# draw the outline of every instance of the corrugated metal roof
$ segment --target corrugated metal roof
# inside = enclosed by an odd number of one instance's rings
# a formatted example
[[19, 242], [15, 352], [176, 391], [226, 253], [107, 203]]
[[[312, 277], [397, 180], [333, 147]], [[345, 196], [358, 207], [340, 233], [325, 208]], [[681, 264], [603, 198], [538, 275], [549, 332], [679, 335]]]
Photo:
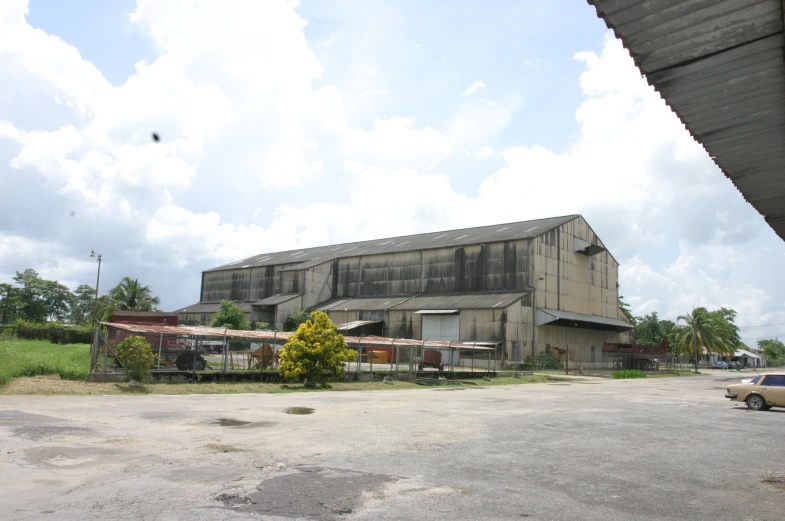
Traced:
[[335, 299], [322, 304], [314, 308], [314, 310], [329, 311], [361, 311], [400, 310], [445, 310], [505, 308], [531, 291], [523, 291], [516, 293], [459, 293], [436, 295], [404, 296], [398, 297]]
[[529, 292], [520, 292], [516, 293], [467, 293], [443, 295], [423, 296], [415, 297], [393, 308], [395, 310], [427, 310], [482, 309], [503, 309], [525, 296]]
[[364, 326], [383, 323], [383, 321], [379, 320], [373, 321], [352, 321], [347, 323], [336, 325], [337, 331], [346, 331], [363, 327]]
[[491, 242], [497, 242], [535, 237], [546, 231], [577, 218], [578, 214], [574, 215], [463, 229], [420, 234], [318, 247], [256, 255], [233, 263], [217, 267], [206, 271], [216, 271], [250, 267], [296, 263], [303, 262], [300, 266], [286, 268], [290, 270], [310, 267], [335, 258], [422, 250], [454, 246], [461, 246]]
[[[235, 330], [219, 328], [188, 326], [171, 326], [152, 324], [134, 324], [101, 322], [101, 324], [111, 329], [121, 330], [143, 334], [163, 334], [164, 336], [195, 337], [203, 339], [267, 341], [274, 342], [288, 339], [294, 332]], [[472, 344], [454, 342], [391, 338], [372, 336], [358, 337], [344, 335], [344, 339], [349, 346], [353, 347], [364, 346], [390, 347], [401, 346], [415, 346], [437, 348], [469, 349]], [[481, 347], [489, 343], [477, 341], [475, 350], [493, 350], [493, 348]]]
[[329, 301], [319, 305], [313, 310], [328, 311], [341, 311], [345, 310], [350, 311], [374, 311], [383, 310], [394, 307], [414, 297], [411, 296], [403, 296], [401, 297], [363, 298], [353, 298], [351, 299], [341, 298]]
[[[220, 303], [197, 303], [174, 311], [173, 313], [183, 314], [188, 313], [198, 314], [203, 313], [216, 313], [220, 308]], [[245, 312], [251, 312], [252, 310], [251, 306], [253, 302], [234, 302]]]
[[700, 142], [749, 203], [757, 209], [780, 237], [785, 239], [785, 63], [783, 59], [783, 0], [587, 0], [630, 52], [638, 67], [676, 113], [695, 139]]
[[299, 294], [278, 294], [252, 303], [250, 303], [254, 306], [273, 306], [291, 300], [302, 295]]
[[127, 316], [136, 317], [158, 317], [175, 316], [178, 312], [170, 312], [152, 311], [148, 312], [142, 311], [114, 311], [111, 316], [129, 317]]
[[585, 322], [606, 325], [621, 329], [628, 330], [633, 329], [633, 326], [621, 320], [582, 314], [567, 311], [553, 310], [538, 307], [537, 312], [536, 322], [538, 326], [543, 325], [547, 325], [558, 320], [565, 320], [579, 322]]

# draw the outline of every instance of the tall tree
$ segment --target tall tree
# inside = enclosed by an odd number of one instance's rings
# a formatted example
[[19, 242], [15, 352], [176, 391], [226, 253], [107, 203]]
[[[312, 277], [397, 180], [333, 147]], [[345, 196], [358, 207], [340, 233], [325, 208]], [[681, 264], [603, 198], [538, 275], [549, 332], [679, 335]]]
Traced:
[[95, 303], [95, 289], [88, 285], [83, 284], [78, 286], [73, 295], [70, 312], [70, 319], [75, 323], [81, 325], [89, 322], [92, 316]]
[[739, 327], [735, 325], [735, 320], [737, 313], [735, 310], [722, 307], [721, 308], [710, 313], [718, 317], [725, 322], [724, 329], [724, 334], [727, 340], [734, 348], [734, 350], [738, 349], [742, 349], [747, 346], [741, 341], [739, 333]]
[[109, 291], [109, 296], [114, 302], [117, 310], [126, 311], [154, 311], [160, 302], [159, 298], [153, 296], [151, 288], [140, 284], [138, 279], [133, 279], [129, 277], [124, 277], [119, 284]]
[[658, 345], [661, 341], [663, 337], [669, 337], [669, 342], [673, 342], [671, 336], [674, 325], [672, 321], [659, 319], [657, 312], [653, 312], [637, 319], [634, 330], [636, 341], [641, 344], [654, 345]]
[[68, 315], [71, 301], [73, 296], [67, 287], [55, 281], [42, 279], [34, 269], [28, 269], [23, 272], [17, 272], [13, 280], [22, 286], [19, 292], [20, 316], [26, 320], [37, 322], [43, 322], [47, 320], [64, 320]]
[[220, 303], [220, 310], [214, 315], [211, 327], [226, 327], [233, 330], [243, 330], [248, 329], [248, 325], [244, 317], [244, 311], [232, 301], [226, 300], [222, 300]]
[[18, 288], [14, 288], [11, 284], [5, 283], [0, 283], [0, 323], [7, 324], [12, 322], [20, 317], [20, 304], [18, 292]]
[[758, 340], [758, 346], [762, 351], [764, 357], [766, 358], [768, 365], [777, 366], [785, 364], [785, 344], [777, 338], [772, 339], [762, 339]]
[[732, 354], [735, 350], [729, 337], [730, 328], [725, 320], [715, 313], [711, 313], [702, 307], [697, 307], [690, 314], [678, 316], [678, 320], [685, 323], [674, 326], [674, 332], [678, 348], [683, 352], [691, 354], [694, 358], [695, 372], [698, 372], [698, 364], [700, 353], [704, 350], [709, 354], [713, 353], [722, 354]]
[[620, 295], [618, 298], [618, 305], [624, 314], [630, 321], [634, 325], [636, 325], [639, 319], [632, 314], [629, 304], [625, 300], [624, 302], [624, 297]]

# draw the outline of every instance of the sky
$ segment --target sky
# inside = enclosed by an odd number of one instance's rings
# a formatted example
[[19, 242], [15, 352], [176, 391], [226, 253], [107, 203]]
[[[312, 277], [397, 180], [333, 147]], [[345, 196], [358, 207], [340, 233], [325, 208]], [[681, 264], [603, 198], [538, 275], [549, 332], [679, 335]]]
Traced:
[[101, 290], [106, 291], [124, 276], [137, 277], [160, 297], [162, 310], [173, 310], [199, 301], [200, 271], [263, 252], [581, 213], [620, 263], [620, 292], [638, 316], [654, 311], [671, 320], [697, 306], [734, 308], [746, 343], [767, 337], [785, 338], [785, 245], [730, 183], [637, 70], [627, 53], [584, 0], [464, 1], [258, 0], [3, 0], [0, 13], [0, 282], [29, 267], [66, 285], [95, 284], [96, 264], [89, 251], [103, 254]]

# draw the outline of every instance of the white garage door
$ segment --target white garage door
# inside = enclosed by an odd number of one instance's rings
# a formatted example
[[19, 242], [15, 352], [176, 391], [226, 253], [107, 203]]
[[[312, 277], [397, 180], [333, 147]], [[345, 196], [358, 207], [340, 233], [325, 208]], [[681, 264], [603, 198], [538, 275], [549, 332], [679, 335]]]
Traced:
[[455, 341], [459, 341], [459, 315], [455, 314], [448, 315], [430, 314], [422, 316], [422, 339], [434, 340]]

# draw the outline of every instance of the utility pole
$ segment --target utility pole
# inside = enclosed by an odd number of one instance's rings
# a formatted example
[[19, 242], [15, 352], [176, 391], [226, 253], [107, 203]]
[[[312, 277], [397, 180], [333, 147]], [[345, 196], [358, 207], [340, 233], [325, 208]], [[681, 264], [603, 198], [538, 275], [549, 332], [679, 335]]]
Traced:
[[93, 249], [90, 254], [90, 258], [97, 258], [98, 263], [97, 276], [95, 291], [94, 307], [93, 311], [94, 325], [96, 328], [98, 323], [97, 308], [97, 302], [99, 291], [100, 274], [102, 258], [102, 254], [97, 254]]

